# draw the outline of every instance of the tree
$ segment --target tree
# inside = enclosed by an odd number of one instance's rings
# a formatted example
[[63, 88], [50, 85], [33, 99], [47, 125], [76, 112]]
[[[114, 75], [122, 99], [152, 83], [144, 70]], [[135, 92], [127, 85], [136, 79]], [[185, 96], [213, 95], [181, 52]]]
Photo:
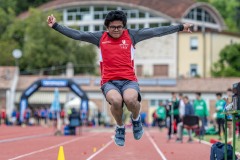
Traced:
[[2, 8], [0, 8], [0, 35], [2, 35], [5, 31], [9, 25], [9, 24], [13, 23], [13, 22], [15, 19], [15, 15], [14, 11], [10, 8], [9, 8], [6, 10], [5, 10]]
[[220, 57], [219, 61], [214, 64], [212, 71], [212, 75], [216, 77], [240, 77], [240, 44], [233, 44], [225, 47], [220, 53]]
[[1, 8], [5, 10], [7, 10], [9, 8], [13, 9], [16, 13], [16, 15], [17, 15], [23, 12], [28, 10], [29, 8], [34, 7], [38, 7], [38, 6], [47, 2], [52, 1], [50, 0], [0, 0], [0, 8]]
[[[16, 42], [15, 46], [22, 50], [23, 54], [22, 58], [19, 59], [20, 69], [21, 72], [27, 74], [35, 74], [41, 71], [46, 74], [58, 74], [62, 73], [64, 68], [60, 70], [55, 70], [60, 67], [65, 67], [68, 62], [73, 62], [74, 66], [85, 65], [91, 66], [88, 68], [76, 68], [76, 73], [94, 73], [95, 69], [96, 54], [95, 50], [93, 46], [88, 44], [82, 45], [81, 41], [75, 41], [60, 34], [53, 30], [49, 28], [46, 22], [47, 16], [49, 13], [44, 12], [34, 9], [30, 9], [30, 15], [27, 19], [23, 20], [17, 20], [11, 25], [7, 29], [2, 38], [5, 41], [11, 40]], [[53, 14], [60, 19], [58, 13]], [[54, 69], [55, 68], [54, 72], [50, 69]]]
[[[16, 48], [18, 48], [18, 43], [14, 42], [16, 41], [11, 40], [3, 41], [5, 40], [0, 40], [0, 49], [1, 47], [0, 54], [0, 66], [13, 66], [15, 64], [15, 60], [13, 56], [12, 55], [12, 51]], [[9, 45], [10, 44], [12, 45]]]
[[240, 1], [238, 0], [197, 0], [200, 2], [206, 2], [210, 4], [216, 8], [219, 12], [223, 18], [225, 22], [228, 27], [228, 30], [234, 32], [239, 32], [240, 30], [239, 22], [240, 18], [239, 15]]
[[[14, 59], [12, 55], [12, 50], [18, 46], [18, 44], [14, 39], [8, 38], [5, 37], [6, 33], [6, 31], [11, 25], [15, 20], [15, 15], [14, 10], [10, 7], [11, 5], [7, 3], [3, 3], [3, 0], [1, 0], [0, 3], [0, 4], [2, 8], [0, 8], [0, 49], [0, 65], [14, 65]], [[12, 45], [9, 45], [10, 44]]]
[[5, 11], [9, 11], [7, 10], [11, 9], [15, 11], [17, 7], [16, 8], [17, 4], [17, 0], [0, 0], [0, 8]]

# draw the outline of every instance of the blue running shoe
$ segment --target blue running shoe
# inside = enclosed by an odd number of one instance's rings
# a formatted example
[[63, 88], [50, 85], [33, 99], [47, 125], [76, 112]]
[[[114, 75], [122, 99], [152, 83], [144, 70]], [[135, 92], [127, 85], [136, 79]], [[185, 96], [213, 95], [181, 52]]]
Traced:
[[120, 128], [116, 127], [115, 133], [116, 132], [114, 139], [116, 145], [120, 146], [124, 146], [125, 140], [125, 128]]
[[133, 129], [133, 134], [135, 139], [137, 140], [141, 139], [142, 136], [144, 132], [141, 120], [141, 118], [140, 116], [138, 121], [134, 121], [132, 118], [132, 114], [131, 116], [132, 123]]

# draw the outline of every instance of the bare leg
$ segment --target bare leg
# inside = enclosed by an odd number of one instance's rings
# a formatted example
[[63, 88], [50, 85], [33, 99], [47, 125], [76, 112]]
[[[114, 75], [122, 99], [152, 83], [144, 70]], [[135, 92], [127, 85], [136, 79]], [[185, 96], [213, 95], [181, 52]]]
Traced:
[[138, 93], [135, 89], [129, 88], [130, 89], [126, 89], [123, 94], [123, 98], [124, 102], [126, 105], [127, 109], [131, 112], [132, 112], [133, 119], [134, 119], [138, 118], [140, 111], [140, 102], [138, 100]]
[[121, 95], [118, 91], [114, 90], [111, 90], [107, 92], [106, 97], [107, 101], [111, 104], [111, 108], [110, 109], [113, 116], [117, 124], [117, 125], [122, 126], [123, 124], [122, 120], [123, 110], [122, 106], [123, 100]]

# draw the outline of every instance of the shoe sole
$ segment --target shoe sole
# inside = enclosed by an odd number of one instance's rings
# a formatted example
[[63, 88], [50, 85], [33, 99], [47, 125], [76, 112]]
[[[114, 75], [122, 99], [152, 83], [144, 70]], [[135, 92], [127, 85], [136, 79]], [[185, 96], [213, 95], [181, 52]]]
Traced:
[[143, 132], [140, 138], [139, 139], [135, 138], [135, 135], [134, 138], [136, 140], [140, 140], [142, 137], [144, 133], [144, 129], [142, 132]]
[[125, 144], [121, 145], [120, 145], [116, 143], [115, 139], [113, 139], [115, 144], [120, 147], [124, 147]]

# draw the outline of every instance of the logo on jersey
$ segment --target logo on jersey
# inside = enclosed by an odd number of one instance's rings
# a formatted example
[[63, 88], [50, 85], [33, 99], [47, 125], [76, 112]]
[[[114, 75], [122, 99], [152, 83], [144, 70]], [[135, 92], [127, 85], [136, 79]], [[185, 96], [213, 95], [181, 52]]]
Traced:
[[109, 41], [103, 41], [102, 44], [108, 44], [112, 42]]
[[122, 40], [122, 44], [120, 44], [120, 47], [123, 49], [127, 49], [129, 44], [126, 44], [126, 40]]

